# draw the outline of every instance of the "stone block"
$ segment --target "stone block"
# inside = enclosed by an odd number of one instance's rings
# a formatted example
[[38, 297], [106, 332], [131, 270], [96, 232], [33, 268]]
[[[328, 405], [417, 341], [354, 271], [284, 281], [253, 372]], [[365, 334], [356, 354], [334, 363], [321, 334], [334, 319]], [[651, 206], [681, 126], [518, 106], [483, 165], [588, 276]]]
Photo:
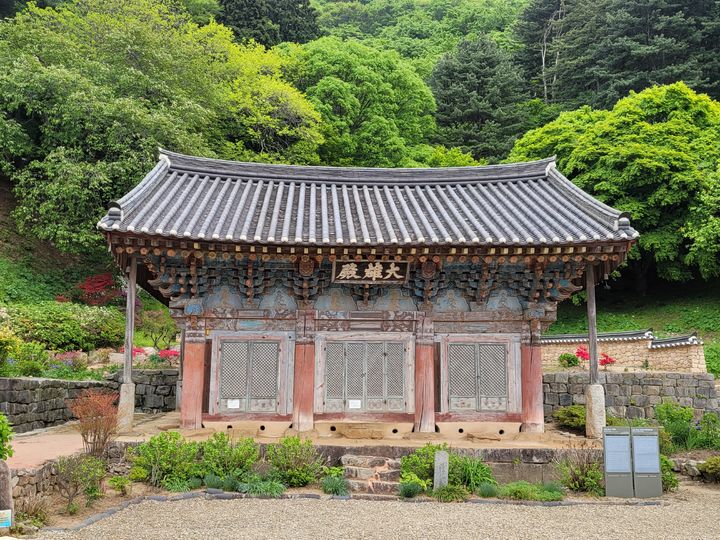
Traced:
[[645, 411], [642, 407], [632, 406], [628, 406], [626, 412], [626, 417], [630, 419], [635, 418], [645, 418]]
[[584, 405], [586, 402], [586, 398], [585, 394], [573, 394], [572, 397], [573, 404], [579, 404]]
[[660, 392], [661, 386], [657, 385], [652, 385], [654, 386], [645, 386], [644, 391], [643, 393], [648, 396], [659, 396]]
[[641, 395], [632, 395], [629, 399], [629, 404], [633, 406], [646, 407], [649, 403], [649, 396]]
[[664, 386], [661, 388], [661, 392], [660, 395], [663, 396], [675, 396], [676, 387]]
[[[714, 388], [703, 387], [701, 386], [696, 389], [695, 395], [699, 397], [708, 397], [706, 398], [712, 397], [710, 396], [714, 394]], [[700, 381], [703, 382], [705, 381]]]
[[544, 402], [549, 405], [557, 405], [559, 402], [558, 394], [554, 393], [546, 393], [544, 398]]
[[161, 385], [163, 386], [158, 386], [156, 389], [156, 393], [159, 395], [166, 396], [170, 394], [170, 391], [171, 387], [169, 386]]
[[571, 383], [569, 386], [569, 393], [572, 394], [580, 394], [584, 393], [586, 385], [582, 384], [575, 383]]
[[567, 392], [568, 389], [567, 384], [561, 383], [551, 383], [550, 385], [549, 383], [550, 389], [550, 391], [558, 393], [565, 392]]
[[546, 404], [544, 406], [544, 417], [549, 419], [553, 416], [552, 415], [554, 408], [552, 405]]
[[642, 394], [643, 392], [643, 386], [641, 385], [633, 385], [631, 386], [632, 390], [632, 394]]
[[693, 406], [698, 409], [705, 409], [707, 405], [708, 400], [705, 398], [700, 397], [696, 397], [693, 401]]
[[571, 394], [567, 393], [563, 394], [559, 394], [559, 405], [562, 406], [568, 406], [573, 404], [573, 398]]
[[678, 399], [678, 401], [681, 406], [688, 407], [692, 407], [693, 405], [693, 398], [691, 397], [682, 397]]

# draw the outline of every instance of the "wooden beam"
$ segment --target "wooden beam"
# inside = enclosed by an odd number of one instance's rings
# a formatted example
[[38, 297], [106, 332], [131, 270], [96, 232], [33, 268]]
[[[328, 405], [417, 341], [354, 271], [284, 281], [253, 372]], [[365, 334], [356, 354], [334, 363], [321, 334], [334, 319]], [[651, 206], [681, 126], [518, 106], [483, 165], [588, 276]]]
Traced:
[[597, 384], [599, 379], [598, 368], [597, 339], [596, 301], [595, 292], [595, 274], [593, 264], [588, 264], [586, 270], [587, 311], [588, 323], [589, 349], [589, 354], [590, 384]]
[[134, 337], [135, 317], [136, 292], [137, 284], [137, 264], [135, 258], [131, 256], [129, 260], [128, 284], [127, 288], [126, 305], [125, 349], [124, 356], [123, 383], [132, 383], [132, 354]]

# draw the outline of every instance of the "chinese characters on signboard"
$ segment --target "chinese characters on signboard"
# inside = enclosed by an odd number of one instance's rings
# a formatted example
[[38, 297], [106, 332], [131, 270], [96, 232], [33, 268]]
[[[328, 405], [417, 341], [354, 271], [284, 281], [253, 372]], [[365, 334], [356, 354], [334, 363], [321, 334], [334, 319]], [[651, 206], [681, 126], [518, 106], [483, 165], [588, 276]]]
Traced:
[[332, 281], [338, 283], [363, 284], [405, 283], [407, 277], [408, 263], [396, 261], [334, 261], [333, 267]]

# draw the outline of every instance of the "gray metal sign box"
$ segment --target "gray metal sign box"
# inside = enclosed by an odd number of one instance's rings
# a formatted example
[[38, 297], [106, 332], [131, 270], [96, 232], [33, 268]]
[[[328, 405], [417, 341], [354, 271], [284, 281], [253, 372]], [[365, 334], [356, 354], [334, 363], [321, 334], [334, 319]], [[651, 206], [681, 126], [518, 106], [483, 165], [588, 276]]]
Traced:
[[633, 469], [635, 496], [641, 498], [662, 497], [662, 483], [658, 431], [656, 427], [631, 428], [633, 460]]
[[629, 427], [605, 427], [603, 431], [604, 447], [604, 461], [606, 496], [630, 498], [635, 496], [633, 479], [631, 437], [631, 431]]

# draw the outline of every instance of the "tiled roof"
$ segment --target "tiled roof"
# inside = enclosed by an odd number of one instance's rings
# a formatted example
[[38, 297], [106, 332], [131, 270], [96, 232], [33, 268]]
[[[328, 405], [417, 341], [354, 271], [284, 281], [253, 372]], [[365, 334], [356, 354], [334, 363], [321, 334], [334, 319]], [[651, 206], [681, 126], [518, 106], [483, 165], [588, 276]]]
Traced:
[[664, 348], [697, 345], [702, 345], [703, 341], [698, 338], [696, 334], [692, 334], [690, 335], [666, 338], [657, 338], [653, 340], [649, 346], [650, 349]]
[[[651, 329], [643, 330], [618, 332], [598, 333], [598, 341], [626, 341], [649, 340], [655, 339]], [[580, 343], [588, 341], [588, 334], [559, 334], [555, 335], [546, 335], [541, 337], [541, 344], [564, 343]]]
[[607, 206], [577, 188], [556, 169], [553, 160], [490, 166], [425, 169], [388, 169], [320, 167], [244, 163], [194, 157], [162, 151], [158, 164], [133, 190], [112, 205], [98, 225], [102, 230], [190, 239], [267, 244], [324, 245], [558, 245], [629, 240], [638, 236], [625, 215]]

